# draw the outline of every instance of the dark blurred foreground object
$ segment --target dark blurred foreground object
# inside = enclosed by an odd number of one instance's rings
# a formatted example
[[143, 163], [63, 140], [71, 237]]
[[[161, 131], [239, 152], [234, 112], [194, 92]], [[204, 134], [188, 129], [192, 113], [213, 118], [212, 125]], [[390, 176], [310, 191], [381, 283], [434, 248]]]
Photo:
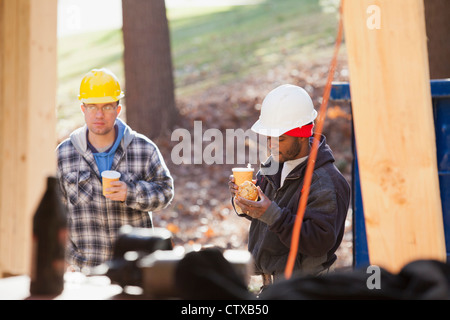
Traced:
[[163, 251], [159, 250], [142, 258], [137, 265], [142, 273], [142, 288], [145, 294], [153, 297], [164, 298], [187, 298], [197, 294], [201, 295], [206, 299], [228, 299], [239, 293], [242, 289], [246, 290], [248, 281], [252, 272], [251, 269], [253, 265], [251, 254], [245, 250], [223, 250], [216, 248], [212, 248], [186, 253], [182, 250]]
[[142, 286], [142, 270], [138, 266], [138, 262], [144, 257], [156, 251], [163, 250], [173, 250], [173, 244], [171, 232], [163, 228], [134, 228], [130, 226], [124, 226], [119, 230], [119, 235], [115, 243], [113, 256], [112, 260], [96, 268], [93, 272], [100, 274], [104, 273], [110, 278], [112, 282], [123, 287], [128, 286]]
[[[267, 287], [259, 296], [259, 300], [322, 300], [341, 299], [354, 300], [373, 299], [396, 300], [445, 300], [450, 299], [450, 265], [435, 260], [419, 260], [409, 263], [397, 274], [392, 274], [379, 267], [379, 289], [373, 288], [371, 280], [372, 273], [363, 268], [350, 271], [338, 271], [321, 276], [299, 276], [286, 280], [281, 280]], [[248, 292], [244, 284], [233, 272], [226, 260], [222, 260], [218, 254], [213, 252], [196, 252], [185, 258], [178, 266], [176, 280], [182, 299], [256, 299], [255, 295]]]
[[397, 300], [450, 300], [450, 265], [434, 260], [416, 260], [404, 266], [398, 274], [393, 274], [380, 267], [379, 289], [374, 288], [370, 289], [368, 283], [372, 274], [366, 269], [362, 268], [346, 272], [336, 272], [320, 277], [300, 277], [282, 281], [273, 285], [261, 294], [260, 299], [280, 299], [284, 300], [293, 299], [374, 299]]
[[[248, 290], [248, 285], [253, 266], [253, 262], [249, 252], [241, 250], [223, 250], [219, 248], [210, 248], [186, 253], [172, 246], [170, 230], [156, 228], [152, 231], [133, 228], [124, 230], [116, 245], [114, 259], [106, 265], [110, 268], [105, 273], [113, 282], [123, 287], [130, 286], [142, 287], [144, 295], [154, 298], [176, 298], [198, 300], [252, 300], [257, 299], [256, 295]], [[292, 300], [351, 299], [355, 300], [370, 299], [403, 300], [450, 299], [450, 265], [434, 260], [416, 260], [404, 266], [398, 274], [393, 274], [384, 269], [376, 266], [345, 271], [337, 271], [321, 276], [294, 275], [290, 280], [281, 280], [267, 287], [259, 296], [258, 300]]]
[[122, 258], [127, 251], [135, 251], [145, 253], [151, 253], [157, 250], [173, 250], [173, 241], [171, 232], [169, 230], [162, 228], [134, 228], [128, 225], [120, 228], [119, 235], [115, 243], [113, 257], [113, 259]]
[[[107, 275], [113, 284], [117, 284], [124, 288], [128, 286], [136, 286], [142, 288], [144, 295], [159, 298], [179, 298], [185, 286], [190, 284], [183, 282], [179, 291], [179, 285], [176, 281], [176, 275], [180, 269], [197, 274], [197, 272], [208, 274], [208, 270], [221, 273], [226, 281], [222, 282], [221, 290], [214, 295], [208, 295], [208, 300], [216, 296], [225, 297], [228, 288], [225, 284], [238, 282], [241, 289], [247, 290], [245, 281], [250, 279], [252, 261], [249, 251], [234, 250], [205, 249], [199, 252], [193, 252], [185, 254], [184, 248], [174, 248], [173, 244], [172, 233], [165, 228], [135, 228], [128, 226], [123, 226], [114, 247], [113, 259], [93, 269], [91, 275]], [[198, 288], [198, 284], [194, 283], [192, 289]]]
[[206, 249], [201, 251], [188, 253], [179, 263], [176, 269], [175, 278], [175, 282], [180, 298], [185, 299], [226, 300], [247, 300], [255, 297], [247, 289], [248, 282], [245, 274], [245, 270], [234, 267], [227, 258], [226, 251], [223, 255], [219, 249]]
[[31, 274], [30, 293], [34, 295], [58, 295], [63, 291], [64, 285], [65, 257], [65, 245], [67, 237], [67, 210], [61, 200], [59, 185], [58, 180], [54, 177], [47, 178], [47, 188], [34, 216], [33, 223], [32, 267]]
[[[234, 290], [235, 294], [246, 289], [251, 274], [252, 260], [250, 253], [245, 250], [221, 250], [217, 248], [205, 249], [199, 252], [186, 253], [183, 247], [173, 248], [172, 233], [166, 229], [162, 228], [143, 229], [127, 226], [122, 228], [114, 247], [113, 259], [91, 270], [91, 275], [105, 275], [110, 278], [111, 282], [122, 287], [135, 286], [143, 289], [143, 295], [155, 298], [183, 298], [183, 292], [198, 289], [202, 282], [198, 283], [190, 283], [188, 278], [193, 278], [197, 281], [200, 276], [207, 276], [219, 272], [223, 278], [218, 287], [208, 289], [208, 299], [223, 298], [234, 296], [228, 292], [228, 285], [235, 286], [236, 282], [240, 290]], [[195, 274], [191, 277], [190, 272]], [[180, 275], [179, 279], [175, 278]], [[180, 284], [177, 280], [181, 280]]]
[[247, 285], [252, 273], [253, 261], [250, 253], [245, 250], [223, 250], [219, 248], [209, 248], [198, 251], [194, 251], [186, 253], [178, 251], [157, 251], [141, 259], [138, 264], [143, 274], [142, 288], [147, 295], [161, 298], [168, 297], [172, 298], [193, 299], [200, 296], [204, 299], [230, 299], [243, 294], [248, 297]]

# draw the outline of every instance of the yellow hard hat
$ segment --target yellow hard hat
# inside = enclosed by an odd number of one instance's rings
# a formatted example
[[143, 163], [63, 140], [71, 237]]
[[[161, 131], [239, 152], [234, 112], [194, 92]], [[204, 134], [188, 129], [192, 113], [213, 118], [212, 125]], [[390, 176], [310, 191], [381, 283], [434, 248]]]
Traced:
[[125, 96], [122, 90], [121, 90], [119, 82], [116, 76], [108, 69], [103, 68], [101, 69], [94, 69], [87, 73], [82, 80], [80, 87], [80, 93], [78, 97], [83, 103], [92, 104], [113, 102], [117, 101]]

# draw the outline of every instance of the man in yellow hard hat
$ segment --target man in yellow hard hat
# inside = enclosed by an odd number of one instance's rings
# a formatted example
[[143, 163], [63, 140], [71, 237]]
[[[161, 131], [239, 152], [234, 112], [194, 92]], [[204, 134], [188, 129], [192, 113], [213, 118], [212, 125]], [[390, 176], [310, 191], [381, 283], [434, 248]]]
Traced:
[[[157, 146], [148, 138], [134, 131], [118, 117], [121, 111], [120, 99], [124, 97], [117, 77], [108, 69], [93, 69], [85, 75], [81, 82], [79, 98], [86, 125], [75, 131], [57, 147], [58, 166], [57, 171], [65, 203], [68, 207], [69, 239], [67, 246], [67, 263], [74, 267], [93, 267], [111, 259], [114, 244], [117, 238], [119, 229], [124, 225], [147, 228], [152, 227], [152, 211], [166, 207], [171, 201], [174, 195], [173, 180]], [[121, 180], [112, 183], [103, 196], [101, 173], [109, 170], [119, 171]]]
[[[289, 253], [293, 228], [304, 180], [306, 166], [313, 139], [313, 123], [317, 115], [310, 97], [304, 89], [294, 85], [286, 84], [273, 89], [263, 100], [260, 117], [252, 127], [253, 131], [268, 137], [271, 152], [271, 156], [262, 166], [256, 177], [259, 195], [259, 201], [250, 201], [238, 196], [235, 201], [245, 214], [238, 214], [251, 220], [248, 247], [254, 258], [256, 273], [262, 275], [266, 285], [271, 283], [272, 279], [279, 279], [283, 277]], [[336, 260], [335, 252], [341, 243], [350, 199], [350, 185], [335, 166], [332, 152], [325, 140], [325, 136], [321, 136], [306, 209], [300, 235], [299, 248], [294, 271], [316, 275], [326, 273]], [[232, 175], [229, 182], [230, 191], [234, 199], [238, 188]]]

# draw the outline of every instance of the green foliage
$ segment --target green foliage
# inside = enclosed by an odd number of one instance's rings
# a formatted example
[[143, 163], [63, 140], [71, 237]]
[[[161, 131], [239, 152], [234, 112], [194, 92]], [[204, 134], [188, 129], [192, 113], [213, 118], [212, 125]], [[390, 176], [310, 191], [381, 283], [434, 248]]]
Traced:
[[304, 0], [278, 0], [262, 2], [256, 5], [225, 7], [219, 7], [216, 12], [212, 10], [194, 15], [188, 10], [186, 16], [181, 15], [183, 8], [178, 8], [172, 12], [168, 12], [169, 19], [172, 14], [176, 19], [170, 20], [172, 47], [172, 53], [174, 60], [176, 86], [180, 92], [186, 92], [218, 83], [223, 83], [244, 76], [254, 71], [265, 70], [283, 62], [285, 58], [301, 55], [308, 46], [308, 51], [312, 51], [322, 45], [332, 43], [335, 35], [336, 15], [324, 13], [318, 1]]

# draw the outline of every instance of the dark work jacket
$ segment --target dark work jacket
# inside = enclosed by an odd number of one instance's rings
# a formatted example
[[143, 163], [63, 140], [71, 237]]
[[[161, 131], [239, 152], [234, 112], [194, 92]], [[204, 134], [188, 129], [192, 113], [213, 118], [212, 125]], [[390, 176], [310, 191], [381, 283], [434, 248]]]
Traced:
[[[339, 246], [343, 237], [346, 218], [350, 200], [350, 185], [334, 165], [334, 158], [324, 136], [322, 136], [314, 169], [306, 208], [302, 223], [298, 252], [293, 272], [300, 272], [310, 274], [317, 274], [331, 266], [336, 260], [335, 252]], [[263, 215], [258, 219], [254, 219], [244, 214], [239, 216], [244, 216], [251, 220], [248, 249], [254, 257], [256, 275], [262, 273], [275, 275], [275, 277], [283, 275], [290, 250], [292, 231], [299, 203], [306, 167], [308, 161], [304, 161], [291, 171], [280, 188], [282, 165], [280, 165], [276, 173], [271, 175], [265, 174], [273, 161], [270, 157], [257, 174], [257, 184], [272, 203]], [[313, 137], [309, 141], [312, 146]]]

